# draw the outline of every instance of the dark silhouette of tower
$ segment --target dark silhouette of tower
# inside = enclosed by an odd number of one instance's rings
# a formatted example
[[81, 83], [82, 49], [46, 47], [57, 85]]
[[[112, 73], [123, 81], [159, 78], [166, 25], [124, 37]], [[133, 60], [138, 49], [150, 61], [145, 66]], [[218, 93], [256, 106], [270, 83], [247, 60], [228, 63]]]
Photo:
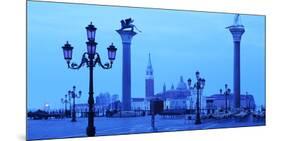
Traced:
[[146, 89], [145, 94], [146, 98], [153, 97], [154, 95], [154, 83], [153, 70], [152, 66], [150, 52], [149, 54], [149, 58], [147, 67], [146, 71], [145, 86], [145, 91]]
[[234, 47], [234, 72], [233, 76], [234, 88], [233, 87], [234, 93], [234, 107], [235, 109], [239, 109], [240, 107], [240, 44], [241, 38], [243, 34], [245, 31], [244, 27], [241, 23], [240, 15], [238, 14], [235, 15], [235, 16], [233, 25], [227, 27], [231, 33], [233, 37]]
[[123, 48], [123, 52], [122, 71], [122, 108], [124, 111], [128, 111], [131, 110], [131, 41], [134, 35], [138, 34], [132, 30], [128, 30], [118, 29], [120, 30], [116, 30], [119, 34], [121, 36]]

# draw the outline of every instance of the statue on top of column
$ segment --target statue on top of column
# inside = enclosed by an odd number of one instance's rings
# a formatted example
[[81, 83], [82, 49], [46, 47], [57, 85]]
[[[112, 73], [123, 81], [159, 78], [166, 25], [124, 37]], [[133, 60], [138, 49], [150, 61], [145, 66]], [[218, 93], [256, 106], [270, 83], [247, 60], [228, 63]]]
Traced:
[[227, 29], [230, 28], [234, 28], [232, 27], [239, 28], [244, 28], [244, 26], [243, 26], [241, 21], [240, 14], [235, 14], [233, 22], [233, 25], [226, 27]]
[[120, 21], [121, 25], [121, 29], [119, 30], [130, 29], [132, 30], [130, 31], [134, 31], [134, 27], [138, 32], [142, 32], [133, 24], [131, 24], [135, 21], [131, 18], [126, 18], [128, 19], [122, 20]]
[[233, 25], [236, 26], [242, 26], [240, 15], [241, 14], [235, 14], [234, 21]]

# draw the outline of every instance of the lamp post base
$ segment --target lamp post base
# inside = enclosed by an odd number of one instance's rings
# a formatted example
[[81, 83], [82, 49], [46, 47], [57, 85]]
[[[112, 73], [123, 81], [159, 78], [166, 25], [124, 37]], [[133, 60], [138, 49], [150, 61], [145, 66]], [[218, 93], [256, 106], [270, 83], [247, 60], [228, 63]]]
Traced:
[[196, 124], [201, 124], [201, 121], [200, 120], [196, 120], [195, 123]]
[[76, 122], [77, 121], [76, 118], [76, 112], [73, 112], [72, 114], [72, 118], [71, 122]]
[[95, 136], [96, 132], [96, 131], [95, 127], [87, 127], [87, 136], [91, 137], [94, 136]]
[[198, 115], [195, 120], [195, 124], [201, 124], [202, 123]]

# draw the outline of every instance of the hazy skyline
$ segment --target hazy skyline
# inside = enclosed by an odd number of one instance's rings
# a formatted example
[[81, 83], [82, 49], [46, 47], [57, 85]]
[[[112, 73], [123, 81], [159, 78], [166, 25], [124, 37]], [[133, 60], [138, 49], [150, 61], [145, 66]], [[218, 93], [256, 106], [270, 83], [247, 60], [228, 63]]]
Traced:
[[[178, 11], [154, 9], [147, 9], [118, 7], [40, 2], [28, 2], [28, 45], [27, 49], [28, 69], [28, 109], [42, 108], [44, 103], [48, 103], [53, 108], [63, 108], [60, 100], [75, 84], [78, 90], [82, 90], [82, 96], [76, 103], [86, 103], [88, 96], [88, 68], [83, 68], [79, 70], [69, 70], [64, 59], [61, 47], [68, 41], [74, 48], [72, 61], [80, 63], [82, 53], [86, 51], [86, 32], [85, 27], [92, 21], [97, 28], [96, 40], [98, 43], [97, 50], [101, 55], [103, 62], [107, 61], [107, 52], [106, 48], [113, 42], [118, 49], [115, 61], [111, 70], [103, 70], [99, 67], [94, 67], [94, 88], [95, 96], [103, 92], [108, 92], [111, 94], [118, 94], [120, 99], [122, 92], [122, 43], [119, 35], [115, 30], [120, 28], [120, 20], [130, 17], [135, 20], [134, 24], [142, 31], [133, 38], [131, 47], [132, 67], [132, 97], [145, 97], [145, 72], [148, 61], [148, 54], [151, 53], [152, 64], [154, 72], [155, 93], [161, 92], [164, 82], [168, 90], [172, 84], [176, 87], [182, 74], [186, 83], [188, 78], [195, 79], [195, 71], [199, 70], [206, 81], [206, 86], [204, 91], [204, 95], [211, 95], [218, 92], [220, 88], [224, 88], [226, 82], [232, 90], [233, 84], [233, 45], [232, 36], [229, 31], [225, 28], [233, 23], [234, 14], [213, 13], [186, 11]], [[245, 27], [245, 31], [241, 41], [241, 94], [246, 91], [254, 95], [257, 106], [265, 103], [265, 16], [241, 15], [242, 23]]]

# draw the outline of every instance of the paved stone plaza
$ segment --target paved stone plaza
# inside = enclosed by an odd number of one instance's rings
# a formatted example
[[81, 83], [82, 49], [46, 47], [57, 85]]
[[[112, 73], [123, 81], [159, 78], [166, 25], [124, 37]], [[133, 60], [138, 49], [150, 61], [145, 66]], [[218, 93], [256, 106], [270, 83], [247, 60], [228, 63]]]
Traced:
[[[99, 117], [95, 118], [96, 134], [97, 136], [127, 134], [138, 133], [159, 132], [166, 131], [189, 130], [207, 129], [218, 128], [238, 127], [245, 126], [258, 126], [265, 125], [265, 121], [255, 121], [250, 117], [246, 119], [242, 120], [229, 119], [211, 120], [203, 120], [201, 125], [195, 125], [193, 120], [189, 121], [185, 121], [183, 117], [171, 118], [163, 118], [157, 115], [155, 125], [158, 131], [153, 131], [151, 127], [151, 116], [146, 116], [144, 117], [118, 118], [113, 118]], [[87, 118], [78, 118], [76, 122], [70, 122], [71, 119], [60, 119], [38, 120], [28, 120], [27, 123], [28, 136], [28, 140], [35, 139], [59, 138], [72, 137], [81, 137], [86, 136]]]

